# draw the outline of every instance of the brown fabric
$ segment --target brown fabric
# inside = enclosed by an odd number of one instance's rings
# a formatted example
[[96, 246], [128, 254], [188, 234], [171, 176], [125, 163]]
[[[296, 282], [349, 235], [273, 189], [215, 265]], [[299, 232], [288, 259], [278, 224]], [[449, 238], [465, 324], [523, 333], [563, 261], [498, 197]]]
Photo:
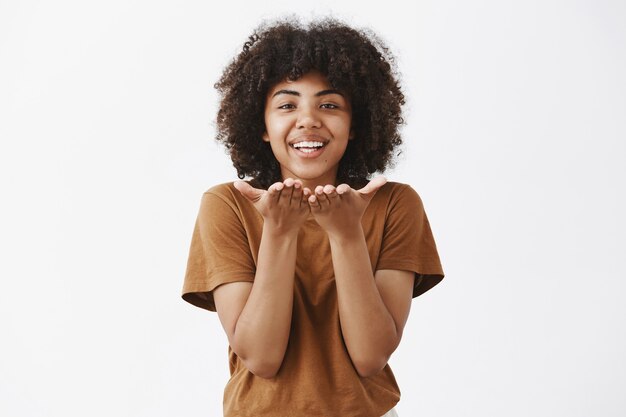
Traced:
[[[282, 417], [308, 415], [331, 417], [339, 416], [364, 417], [381, 416], [399, 401], [400, 391], [389, 365], [373, 377], [361, 378], [353, 367], [342, 337], [329, 241], [325, 232], [311, 216], [299, 231], [295, 276], [294, 303], [290, 339], [281, 368], [273, 379], [263, 379], [250, 373], [229, 346], [230, 378], [224, 391], [224, 417]], [[261, 239], [263, 220], [252, 204], [235, 189], [232, 182], [215, 186], [203, 194], [193, 234], [182, 294], [184, 301], [215, 312], [212, 290], [221, 284], [238, 281], [254, 281], [258, 251]], [[373, 271], [384, 269], [410, 270], [417, 273], [412, 297], [418, 297], [441, 281], [444, 275], [429, 223], [420, 197], [409, 185], [388, 181], [372, 199], [363, 217], [362, 222]]]

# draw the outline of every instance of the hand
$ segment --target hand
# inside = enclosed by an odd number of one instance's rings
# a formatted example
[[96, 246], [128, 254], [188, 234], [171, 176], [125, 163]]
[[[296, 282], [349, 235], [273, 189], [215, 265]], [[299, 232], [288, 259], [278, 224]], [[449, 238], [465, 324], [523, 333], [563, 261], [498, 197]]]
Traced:
[[384, 176], [378, 176], [370, 181], [366, 186], [358, 190], [354, 190], [347, 184], [341, 184], [335, 188], [333, 185], [317, 186], [314, 193], [308, 197], [308, 201], [311, 208], [311, 212], [317, 222], [329, 235], [342, 236], [354, 232], [355, 228], [360, 228], [362, 217], [369, 203], [377, 191], [388, 181]]
[[266, 225], [281, 233], [297, 232], [302, 224], [305, 222], [310, 211], [309, 205], [307, 199], [311, 192], [308, 188], [303, 189], [301, 181], [288, 178], [281, 182], [277, 182], [273, 184], [266, 190], [255, 188], [243, 181], [238, 181], [234, 182], [235, 188], [254, 205], [264, 219], [264, 226]]

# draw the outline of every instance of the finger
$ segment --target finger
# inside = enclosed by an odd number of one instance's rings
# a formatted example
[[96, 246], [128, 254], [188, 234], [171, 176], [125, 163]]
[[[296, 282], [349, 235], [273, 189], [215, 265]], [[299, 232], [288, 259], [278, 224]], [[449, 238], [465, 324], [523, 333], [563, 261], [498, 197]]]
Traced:
[[340, 198], [336, 191], [335, 187], [332, 185], [328, 185], [324, 186], [323, 191], [331, 205], [339, 203], [339, 198]]
[[315, 195], [320, 206], [321, 207], [326, 207], [330, 205], [330, 202], [328, 198], [324, 192], [324, 187], [322, 186], [317, 186], [315, 190]]
[[374, 193], [387, 182], [387, 179], [383, 176], [377, 176], [377, 177], [371, 180], [366, 186], [359, 190], [359, 193], [364, 194], [372, 194]]
[[308, 198], [308, 200], [307, 200], [311, 209], [317, 211], [321, 209], [321, 207], [315, 193], [312, 193]]
[[234, 186], [244, 197], [253, 202], [255, 202], [259, 200], [263, 194], [264, 190], [257, 189], [253, 187], [245, 181], [235, 181], [233, 184]]
[[351, 191], [351, 187], [347, 184], [341, 184], [336, 188], [337, 194], [342, 195], [347, 193]]
[[271, 200], [277, 201], [280, 197], [281, 192], [284, 188], [284, 184], [281, 182], [277, 182], [273, 184], [268, 188], [269, 195]]
[[284, 204], [289, 205], [291, 201], [293, 194], [294, 186], [293, 188], [294, 181], [292, 178], [288, 178], [284, 180], [283, 185], [284, 186], [281, 192], [280, 199], [281, 203]]
[[296, 207], [301, 207], [302, 203], [302, 197], [303, 193], [301, 181], [297, 180], [295, 180], [293, 186], [293, 191], [291, 200], [290, 204]]

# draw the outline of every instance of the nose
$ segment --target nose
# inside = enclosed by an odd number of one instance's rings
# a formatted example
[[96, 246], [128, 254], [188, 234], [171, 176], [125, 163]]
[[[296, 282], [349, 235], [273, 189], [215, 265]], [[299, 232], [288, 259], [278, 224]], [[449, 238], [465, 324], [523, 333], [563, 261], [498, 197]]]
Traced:
[[314, 108], [311, 108], [311, 106], [301, 106], [296, 123], [298, 128], [317, 128], [321, 127], [321, 122]]

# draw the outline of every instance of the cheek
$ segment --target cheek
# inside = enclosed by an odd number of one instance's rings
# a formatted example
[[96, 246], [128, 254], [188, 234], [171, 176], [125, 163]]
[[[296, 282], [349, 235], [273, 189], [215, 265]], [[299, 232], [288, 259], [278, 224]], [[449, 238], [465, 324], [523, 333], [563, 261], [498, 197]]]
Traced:
[[272, 123], [271, 117], [270, 117], [266, 114], [264, 117], [265, 131], [268, 132], [270, 131], [273, 124]]
[[272, 132], [276, 134], [280, 134], [286, 130], [289, 126], [285, 119], [283, 118], [268, 116], [265, 120], [266, 131], [269, 133]]
[[335, 121], [334, 126], [334, 130], [346, 134], [350, 131], [351, 127], [351, 120], [349, 117], [345, 117], [339, 119]]

